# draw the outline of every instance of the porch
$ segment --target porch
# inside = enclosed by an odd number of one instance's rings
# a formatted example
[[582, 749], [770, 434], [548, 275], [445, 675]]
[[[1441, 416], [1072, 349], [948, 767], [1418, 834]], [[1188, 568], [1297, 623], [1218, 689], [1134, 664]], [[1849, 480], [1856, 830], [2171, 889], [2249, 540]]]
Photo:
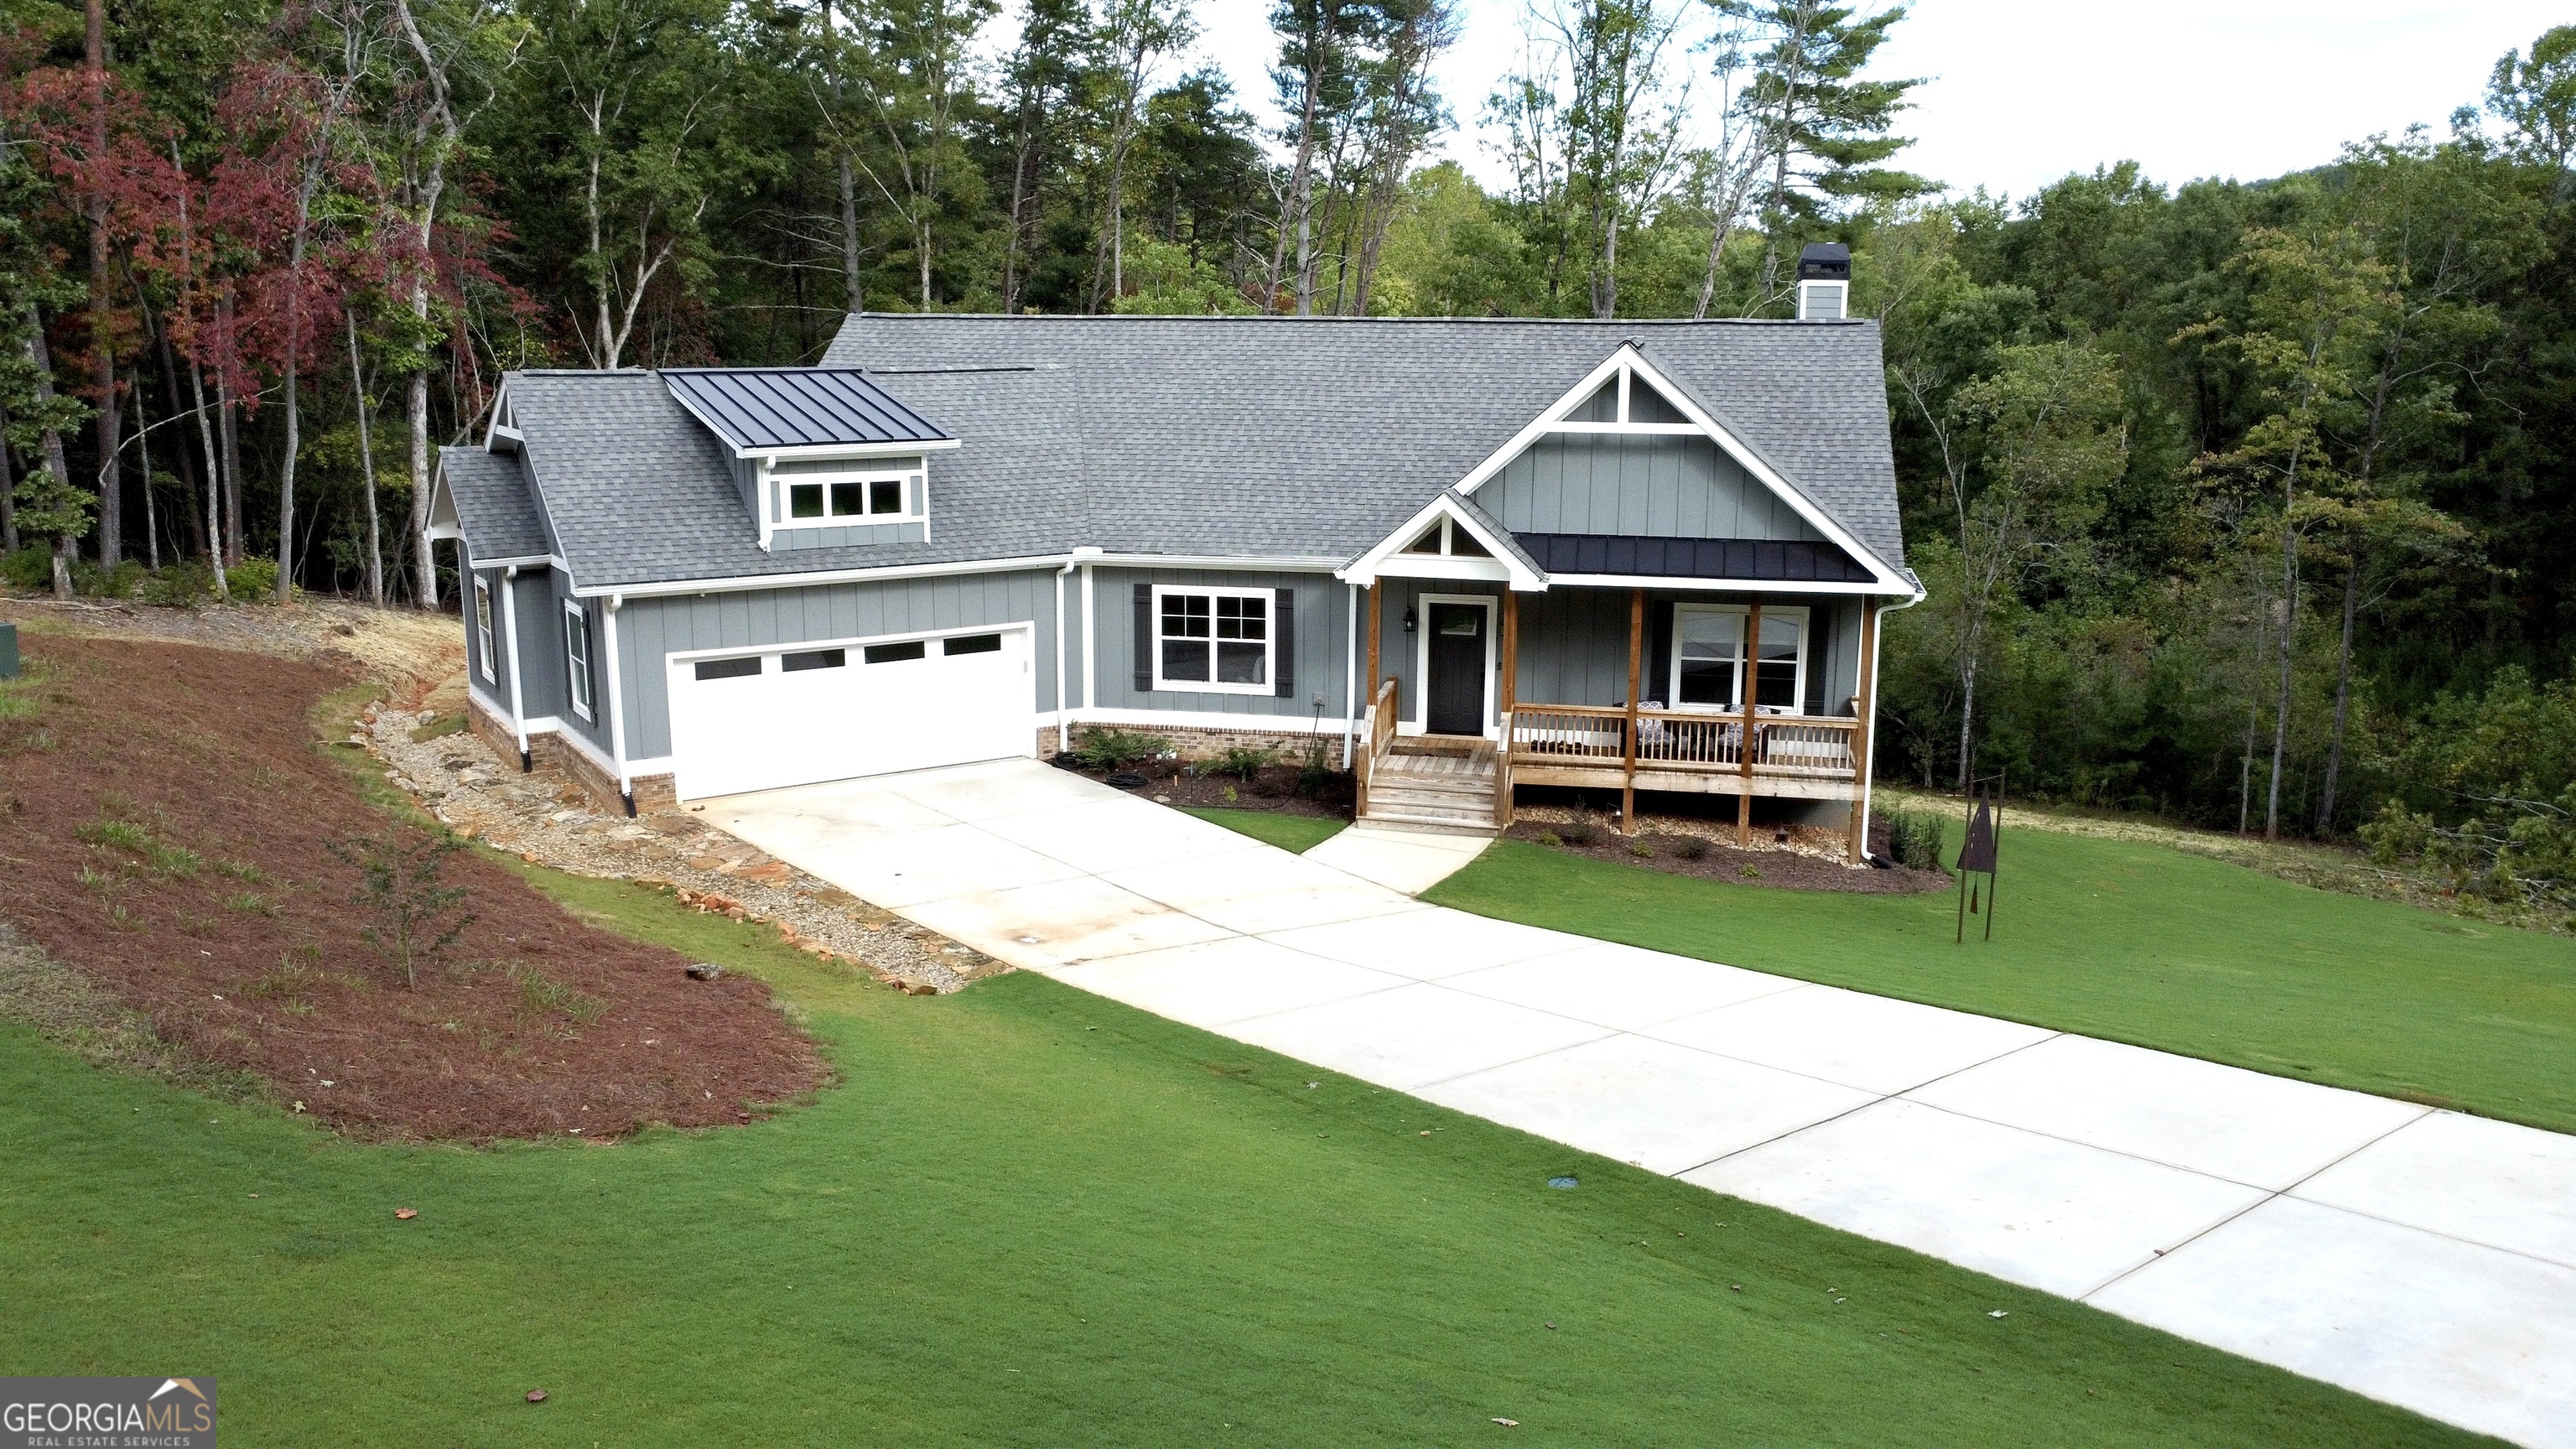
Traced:
[[[1354, 756], [1361, 819], [1502, 829], [1512, 823], [1515, 786], [1553, 786], [1620, 791], [1622, 831], [1634, 833], [1639, 790], [1737, 797], [1737, 839], [1751, 843], [1753, 798], [1846, 802], [1850, 858], [1861, 859], [1878, 603], [1861, 598], [1847, 658], [1810, 661], [1815, 596], [1770, 605], [1773, 627], [1765, 628], [1766, 596], [1752, 592], [1735, 605], [1688, 603], [1651, 626], [1648, 588], [1626, 589], [1625, 689], [1609, 704], [1520, 698], [1525, 657], [1543, 660], [1549, 651], [1525, 649], [1520, 593], [1504, 588], [1492, 598], [1488, 729], [1480, 735], [1434, 734], [1430, 699], [1444, 689], [1428, 639], [1411, 676], [1421, 701], [1407, 700], [1407, 681], [1383, 671], [1377, 642], [1384, 632], [1382, 586], [1368, 589], [1367, 679], [1377, 680]], [[1726, 631], [1734, 646], [1702, 650], [1679, 620], [1729, 608], [1736, 612]], [[1809, 679], [1811, 661], [1818, 676], [1850, 680], [1843, 713], [1824, 713], [1826, 689]], [[1406, 632], [1432, 633], [1429, 609], [1418, 623], [1407, 609]], [[1583, 611], [1597, 615], [1604, 590], [1587, 590]], [[1651, 692], [1682, 696], [1672, 706], [1646, 696]], [[1612, 640], [1601, 639], [1589, 652], [1607, 653]]]

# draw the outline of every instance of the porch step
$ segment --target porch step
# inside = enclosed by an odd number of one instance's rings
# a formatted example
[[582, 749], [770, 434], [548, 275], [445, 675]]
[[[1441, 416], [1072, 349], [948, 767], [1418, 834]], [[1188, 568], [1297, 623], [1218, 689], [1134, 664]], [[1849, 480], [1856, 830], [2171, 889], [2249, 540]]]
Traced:
[[1355, 824], [1359, 828], [1382, 826], [1399, 826], [1407, 829], [1449, 834], [1491, 837], [1498, 833], [1489, 811], [1473, 814], [1455, 812], [1436, 814], [1385, 811], [1377, 808], [1373, 802], [1370, 814]]

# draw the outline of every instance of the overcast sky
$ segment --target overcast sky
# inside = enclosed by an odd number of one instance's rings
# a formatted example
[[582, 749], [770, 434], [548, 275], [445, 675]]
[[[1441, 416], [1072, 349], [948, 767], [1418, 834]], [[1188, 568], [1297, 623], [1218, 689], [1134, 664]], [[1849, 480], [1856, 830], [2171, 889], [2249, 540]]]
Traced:
[[[2395, 0], [2171, 0], [2152, 7], [2053, 0], [1920, 0], [1879, 55], [1878, 74], [1927, 77], [1900, 128], [1917, 142], [1898, 161], [1963, 193], [1979, 185], [2020, 197], [2067, 173], [2126, 158], [2167, 184], [2202, 176], [2266, 177], [2332, 160], [2342, 142], [2423, 122], [2442, 132], [2453, 109], [2478, 99], [2494, 60], [2555, 24], [2576, 22], [2576, 5], [2490, 0], [2474, 5]], [[1463, 38], [1442, 69], [1442, 88], [1460, 122], [1441, 147], [1491, 185], [1502, 178], [1477, 122], [1483, 99], [1520, 54], [1524, 0], [1457, 0], [1465, 20]], [[1270, 118], [1268, 0], [1198, 0], [1199, 59], [1222, 65], [1247, 108]]]

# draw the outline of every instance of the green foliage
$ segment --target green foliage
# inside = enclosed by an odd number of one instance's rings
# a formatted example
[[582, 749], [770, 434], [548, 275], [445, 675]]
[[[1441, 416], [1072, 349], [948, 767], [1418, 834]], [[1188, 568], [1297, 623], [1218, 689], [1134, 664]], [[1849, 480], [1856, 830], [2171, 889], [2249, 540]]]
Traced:
[[51, 578], [51, 553], [48, 547], [32, 545], [14, 551], [0, 554], [0, 581], [21, 589], [36, 589], [48, 586]]
[[2359, 828], [2358, 834], [2370, 848], [2373, 861], [2383, 866], [2422, 864], [2444, 879], [2450, 892], [2503, 907], [2505, 919], [2532, 921], [2576, 932], [2576, 785], [2572, 785], [2555, 800], [2495, 799], [2454, 826], [2442, 825], [2431, 813], [2411, 812], [2398, 800], [2387, 800], [2379, 816]]
[[195, 560], [171, 564], [144, 577], [134, 594], [144, 604], [165, 607], [190, 608], [212, 598], [214, 583], [211, 569]]
[[1914, 869], [1936, 870], [1941, 868], [1940, 853], [1944, 823], [1938, 815], [1928, 811], [1898, 809], [1887, 813], [1885, 817], [1889, 828], [1888, 854], [1897, 864]]
[[1116, 770], [1158, 757], [1166, 747], [1165, 741], [1158, 736], [1144, 732], [1089, 726], [1077, 733], [1072, 754], [1084, 768]]
[[204, 863], [195, 851], [164, 841], [149, 826], [131, 820], [106, 818], [76, 828], [74, 836], [83, 842], [130, 858], [138, 867], [160, 877], [194, 877]]
[[1346, 823], [1337, 819], [1260, 810], [1209, 808], [1191, 808], [1187, 813], [1294, 853], [1301, 853], [1341, 832]]
[[1226, 748], [1204, 767], [1208, 773], [1229, 775], [1248, 785], [1259, 772], [1277, 763], [1280, 757], [1278, 748], [1266, 746], [1234, 745]]
[[441, 960], [477, 917], [462, 909], [471, 891], [442, 884], [445, 859], [464, 848], [462, 842], [447, 834], [423, 835], [407, 840], [399, 829], [391, 829], [377, 836], [328, 843], [333, 856], [361, 870], [362, 882], [350, 899], [369, 917], [359, 932], [407, 989], [416, 986], [420, 970]]
[[513, 962], [505, 970], [506, 977], [520, 992], [517, 1010], [523, 1019], [557, 1018], [582, 1026], [595, 1025], [605, 1014], [607, 1004], [525, 962]]
[[235, 603], [262, 604], [275, 602], [278, 571], [274, 558], [255, 556], [227, 566], [226, 573], [232, 599]]

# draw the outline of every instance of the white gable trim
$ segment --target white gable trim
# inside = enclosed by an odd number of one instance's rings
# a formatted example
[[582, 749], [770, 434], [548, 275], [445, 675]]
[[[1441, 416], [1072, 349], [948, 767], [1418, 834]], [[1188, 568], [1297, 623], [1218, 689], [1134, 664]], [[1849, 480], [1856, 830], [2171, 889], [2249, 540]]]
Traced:
[[[1545, 591], [1548, 579], [1520, 557], [1516, 545], [1485, 527], [1459, 502], [1456, 494], [1445, 490], [1369, 550], [1335, 573], [1336, 579], [1371, 587], [1382, 576], [1506, 581], [1515, 592]], [[1401, 551], [1443, 516], [1485, 546], [1491, 558], [1454, 555], [1405, 556]]]
[[[1705, 412], [1689, 395], [1646, 361], [1633, 344], [1623, 343], [1614, 353], [1455, 485], [1456, 491], [1470, 496], [1541, 438], [1552, 432], [1704, 435], [1832, 543], [1844, 549], [1871, 571], [1878, 591], [1915, 595], [1917, 588], [1794, 487], [1750, 447]], [[1618, 380], [1623, 411], [1634, 379], [1641, 376], [1689, 420], [1687, 425], [1591, 424], [1567, 421], [1568, 416], [1615, 376]]]

